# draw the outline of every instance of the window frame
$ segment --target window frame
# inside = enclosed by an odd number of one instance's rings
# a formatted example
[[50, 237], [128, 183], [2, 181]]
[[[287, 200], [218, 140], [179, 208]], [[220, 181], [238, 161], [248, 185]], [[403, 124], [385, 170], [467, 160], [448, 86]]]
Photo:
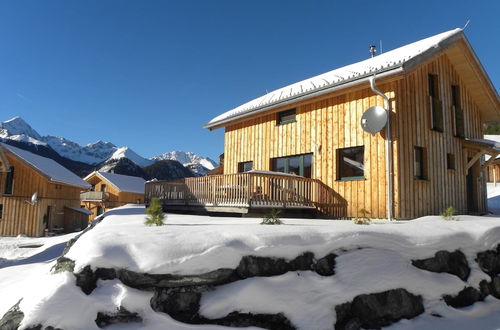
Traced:
[[456, 168], [456, 163], [455, 154], [451, 153], [447, 153], [446, 159], [447, 169], [448, 170], [455, 170]]
[[[296, 122], [296, 108], [291, 108], [277, 113], [276, 121], [276, 125], [285, 125], [287, 124]], [[293, 119], [289, 119], [283, 120], [283, 117], [285, 117], [290, 115], [293, 114]]]
[[[288, 174], [292, 174], [289, 171], [290, 163], [290, 159], [299, 157], [299, 174], [296, 175], [307, 178], [313, 178], [313, 165], [314, 153], [306, 153], [304, 154], [300, 154], [271, 158], [270, 161], [270, 165], [271, 171], [279, 172]], [[305, 169], [306, 157], [310, 156], [310, 176], [305, 176]], [[275, 162], [280, 160], [284, 160], [284, 171], [278, 171], [275, 167]]]
[[[244, 173], [253, 170], [253, 161], [246, 161], [242, 162], [238, 162], [238, 167], [237, 172], [240, 173]], [[247, 165], [250, 164], [251, 168], [249, 170], [245, 170], [245, 165]]]
[[[428, 177], [427, 176], [427, 157], [426, 148], [419, 146], [414, 146], [414, 151], [413, 155], [414, 159], [414, 180], [429, 181]], [[418, 163], [417, 160], [417, 155], [420, 155], [420, 173], [417, 173], [417, 169], [416, 164]]]
[[10, 166], [5, 178], [4, 195], [13, 195], [14, 191], [14, 180], [15, 168], [14, 166]]
[[[365, 156], [364, 150], [365, 152], [365, 147], [363, 144], [362, 146], [358, 146], [342, 148], [337, 149], [337, 181], [351, 181], [366, 180], [365, 170], [364, 166]], [[343, 173], [343, 169], [345, 165], [344, 166], [342, 165], [344, 162], [342, 157], [343, 153], [349, 150], [353, 150], [354, 149], [361, 149], [363, 162], [362, 164], [363, 166], [363, 175], [361, 176], [344, 176]]]
[[463, 109], [461, 105], [461, 97], [460, 86], [451, 84], [451, 95], [453, 126], [454, 130], [453, 131], [454, 136], [460, 138], [465, 138], [465, 126], [464, 113]]
[[442, 102], [439, 96], [439, 77], [437, 74], [429, 73], [428, 76], [428, 92], [430, 107], [431, 130], [442, 133], [444, 132], [444, 116]]

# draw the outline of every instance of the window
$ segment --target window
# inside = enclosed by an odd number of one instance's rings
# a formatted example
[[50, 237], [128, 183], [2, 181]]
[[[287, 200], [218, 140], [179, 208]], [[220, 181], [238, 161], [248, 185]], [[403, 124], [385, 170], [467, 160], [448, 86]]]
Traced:
[[454, 170], [455, 168], [455, 155], [451, 153], [448, 153], [447, 156], [447, 169]]
[[271, 170], [273, 171], [294, 174], [310, 178], [312, 177], [312, 153], [307, 154], [296, 155], [285, 157], [275, 158], [271, 159]]
[[431, 116], [431, 129], [436, 131], [443, 132], [444, 130], [444, 124], [442, 107], [442, 103], [439, 97], [438, 76], [434, 74], [428, 74], [428, 84], [430, 104]]
[[13, 192], [14, 171], [14, 166], [10, 166], [9, 171], [6, 176], [6, 180], [5, 185], [4, 194], [11, 195]]
[[465, 137], [464, 128], [464, 115], [463, 110], [461, 106], [460, 95], [460, 88], [456, 85], [451, 85], [452, 91], [452, 115], [454, 119], [454, 132], [455, 136], [460, 137]]
[[0, 204], [0, 219], [4, 218], [3, 217], [3, 204]]
[[359, 146], [348, 148], [338, 149], [338, 180], [355, 180], [364, 179], [364, 146]]
[[288, 110], [279, 112], [278, 115], [277, 120], [277, 124], [280, 125], [295, 122], [296, 120], [296, 108]]
[[106, 188], [107, 188], [106, 184], [101, 184], [101, 192], [106, 192]]
[[245, 162], [239, 162], [238, 165], [238, 173], [242, 173], [250, 171], [253, 169], [253, 161], [249, 161]]
[[418, 180], [426, 180], [426, 160], [427, 162], [425, 149], [421, 147], [415, 146], [414, 149], [414, 178]]

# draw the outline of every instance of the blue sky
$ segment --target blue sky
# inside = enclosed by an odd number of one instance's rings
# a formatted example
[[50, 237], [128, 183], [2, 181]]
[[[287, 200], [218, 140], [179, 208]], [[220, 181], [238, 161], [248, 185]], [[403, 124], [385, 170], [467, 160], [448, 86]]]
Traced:
[[247, 101], [288, 84], [367, 58], [369, 45], [382, 43], [386, 51], [426, 37], [470, 23], [465, 32], [497, 90], [500, 83], [500, 19], [500, 1], [215, 1], [128, 1], [124, 0], [108, 1], [21, 1], [0, 1], [0, 121], [19, 115], [32, 125], [40, 134], [62, 136], [83, 145], [100, 139], [120, 145], [127, 145], [146, 158], [172, 150], [190, 151], [216, 159], [223, 150], [223, 128], [211, 132], [201, 127], [210, 119]]

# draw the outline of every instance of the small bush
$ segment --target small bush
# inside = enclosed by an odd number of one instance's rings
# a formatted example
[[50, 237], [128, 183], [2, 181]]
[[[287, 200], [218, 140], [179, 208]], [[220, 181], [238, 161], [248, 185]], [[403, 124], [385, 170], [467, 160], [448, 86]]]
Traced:
[[279, 218], [279, 214], [282, 212], [279, 210], [274, 209], [265, 215], [261, 223], [261, 224], [266, 225], [278, 225], [282, 224], [282, 222]]
[[371, 213], [369, 211], [364, 208], [362, 208], [357, 212], [362, 215], [353, 219], [353, 222], [356, 224], [362, 225], [366, 225], [370, 224], [371, 219], [367, 216]]
[[456, 220], [454, 217], [456, 210], [453, 206], [450, 206], [444, 210], [441, 214], [444, 220], [450, 221], [451, 220]]
[[146, 212], [148, 215], [145, 222], [146, 225], [149, 226], [155, 225], [158, 226], [164, 225], [164, 221], [165, 215], [163, 214], [163, 210], [161, 205], [159, 202], [158, 198], [152, 198], [151, 203], [147, 209], [146, 207]]

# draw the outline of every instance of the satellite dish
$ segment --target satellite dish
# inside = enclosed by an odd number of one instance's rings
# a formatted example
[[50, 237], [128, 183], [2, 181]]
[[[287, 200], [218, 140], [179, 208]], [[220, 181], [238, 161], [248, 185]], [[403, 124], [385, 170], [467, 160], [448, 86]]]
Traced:
[[38, 194], [36, 191], [32, 196], [30, 201], [26, 201], [28, 204], [33, 205], [37, 204], [38, 200]]
[[363, 115], [361, 119], [361, 126], [364, 131], [371, 134], [375, 134], [382, 130], [386, 125], [388, 120], [388, 116], [387, 112], [383, 107], [379, 106], [373, 106], [366, 110]]

